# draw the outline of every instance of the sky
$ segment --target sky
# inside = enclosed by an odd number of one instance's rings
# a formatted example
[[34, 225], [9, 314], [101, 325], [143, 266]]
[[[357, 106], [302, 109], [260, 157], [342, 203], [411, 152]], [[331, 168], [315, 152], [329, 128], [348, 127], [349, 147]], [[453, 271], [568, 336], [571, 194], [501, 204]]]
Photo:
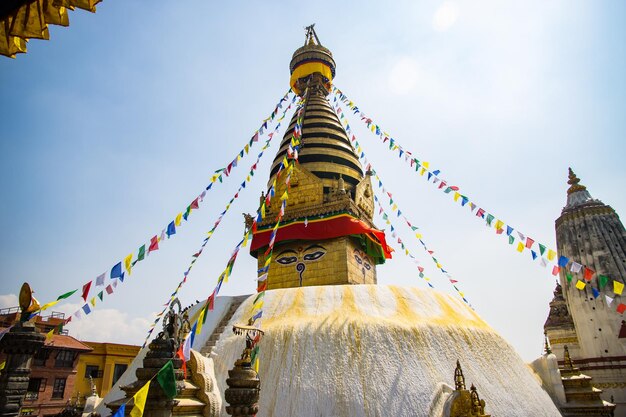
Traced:
[[[554, 223], [566, 201], [567, 169], [571, 165], [593, 196], [609, 204], [620, 214], [626, 213], [626, 195], [620, 191], [625, 178], [626, 124], [626, 52], [623, 2], [542, 1], [520, 2], [419, 1], [367, 2], [207, 2], [190, 0], [183, 2], [103, 2], [95, 13], [71, 11], [69, 28], [50, 27], [50, 41], [30, 40], [27, 54], [0, 60], [0, 108], [5, 120], [0, 136], [0, 220], [0, 307], [14, 306], [22, 282], [29, 282], [42, 304], [97, 277], [158, 233], [208, 185], [213, 171], [223, 167], [240, 151], [288, 88], [290, 54], [304, 42], [304, 27], [314, 22], [320, 41], [333, 52], [338, 67], [334, 84], [407, 150], [437, 169], [472, 201], [539, 242], [555, 247]], [[406, 217], [422, 231], [423, 239], [446, 270], [450, 272], [476, 311], [528, 361], [542, 354], [543, 328], [556, 279], [527, 253], [519, 254], [474, 215], [411, 171], [353, 116], [350, 123], [367, 156]], [[72, 335], [83, 340], [141, 344], [155, 315], [175, 288], [200, 244], [254, 161], [259, 144], [231, 177], [210, 191], [201, 206], [160, 249], [134, 268], [132, 275], [87, 316], [66, 326]], [[269, 165], [277, 149], [276, 142], [261, 161], [257, 174], [233, 205], [179, 292], [183, 306], [208, 297], [243, 231], [243, 213], [254, 213], [269, 174]], [[399, 252], [378, 270], [378, 283], [427, 288], [413, 263]], [[222, 286], [222, 296], [255, 292], [255, 261], [245, 252], [240, 254], [231, 279]], [[399, 235], [419, 260], [438, 291], [451, 292], [450, 285], [402, 223], [394, 222]], [[79, 295], [54, 308], [70, 315], [82, 305]]]

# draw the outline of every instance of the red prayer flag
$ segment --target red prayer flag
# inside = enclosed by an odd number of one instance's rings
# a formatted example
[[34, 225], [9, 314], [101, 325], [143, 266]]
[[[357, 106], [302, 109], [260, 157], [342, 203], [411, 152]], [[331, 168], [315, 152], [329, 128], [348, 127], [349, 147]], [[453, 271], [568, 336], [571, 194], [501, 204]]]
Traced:
[[418, 266], [418, 270], [423, 273], [424, 272], [424, 268], [420, 266]]
[[191, 206], [190, 204], [191, 209], [198, 209], [199, 207], [198, 198], [196, 198], [191, 204]]
[[555, 276], [559, 274], [560, 268], [560, 267], [555, 265], [553, 268], [552, 273]]
[[626, 304], [620, 303], [617, 308], [617, 312], [620, 312], [618, 313], [623, 314], [626, 309]]
[[158, 245], [158, 238], [155, 234], [155, 236], [151, 238], [150, 245], [148, 251], [149, 252], [160, 249], [159, 248]]
[[215, 292], [213, 292], [208, 298], [208, 310], [213, 310], [214, 308], [214, 304]]
[[529, 237], [527, 237], [526, 240], [526, 248], [530, 249], [534, 243], [534, 240]]
[[593, 276], [595, 273], [596, 272], [587, 267], [585, 267], [584, 277], [587, 281], [591, 281]]
[[183, 362], [182, 368], [184, 373], [184, 378], [187, 378], [187, 370], [186, 363], [183, 351], [183, 344], [181, 344], [181, 345], [176, 353], [176, 357], [179, 357]]
[[267, 286], [267, 280], [265, 280], [261, 282], [257, 288], [257, 292], [260, 293], [266, 290]]
[[453, 284], [457, 283], [459, 281], [452, 279], [450, 279], [450, 282]]
[[110, 294], [108, 295], [112, 294], [113, 290], [111, 286], [112, 285], [108, 285], [105, 290], [106, 290], [107, 294]]
[[92, 282], [93, 281], [89, 281], [88, 283], [83, 286], [82, 297], [86, 303], [90, 289]]

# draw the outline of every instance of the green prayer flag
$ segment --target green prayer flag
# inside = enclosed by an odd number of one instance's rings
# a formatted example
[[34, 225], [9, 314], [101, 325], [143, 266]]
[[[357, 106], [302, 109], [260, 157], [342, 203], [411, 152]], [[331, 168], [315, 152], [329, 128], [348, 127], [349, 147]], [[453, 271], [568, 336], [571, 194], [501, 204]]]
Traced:
[[567, 273], [566, 276], [568, 282], [571, 282], [573, 277], [571, 273]]
[[513, 244], [515, 239], [513, 236], [509, 235], [509, 244]]
[[59, 300], [65, 299], [69, 297], [74, 294], [77, 290], [78, 289], [71, 291], [61, 295], [56, 299]]
[[603, 275], [599, 275], [599, 280], [600, 288], [604, 288], [608, 282], [609, 280], [609, 278], [607, 276]]
[[251, 363], [254, 363], [256, 358], [258, 355], [259, 350], [259, 346], [255, 346], [252, 351], [251, 354]]
[[137, 257], [137, 261], [140, 261], [144, 259], [145, 257], [145, 252], [146, 248], [144, 243], [139, 249]]
[[103, 291], [100, 291], [98, 294], [99, 299], [102, 301], [103, 301]]
[[159, 371], [156, 378], [166, 395], [171, 399], [177, 396], [177, 392], [176, 381], [174, 371], [173, 363], [170, 359]]
[[490, 214], [488, 214], [486, 220], [487, 224], [491, 226], [492, 221], [494, 220], [494, 216]]
[[544, 245], [540, 244], [539, 243], [540, 254], [543, 255], [546, 249], [546, 247]]

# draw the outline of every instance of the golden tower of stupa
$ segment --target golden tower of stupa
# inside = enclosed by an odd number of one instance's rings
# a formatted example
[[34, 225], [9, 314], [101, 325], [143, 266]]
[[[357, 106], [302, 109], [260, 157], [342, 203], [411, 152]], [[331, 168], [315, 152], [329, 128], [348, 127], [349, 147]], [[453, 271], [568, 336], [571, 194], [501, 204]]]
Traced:
[[268, 244], [278, 211], [281, 207], [281, 198], [287, 189], [280, 167], [285, 157], [297, 152], [297, 163], [291, 176], [286, 208], [277, 234], [267, 282], [268, 289], [321, 285], [352, 284], [376, 284], [376, 265], [384, 262], [390, 255], [383, 232], [375, 228], [372, 221], [374, 209], [373, 193], [370, 177], [363, 169], [345, 130], [327, 99], [335, 72], [335, 64], [331, 52], [321, 45], [312, 26], [307, 29], [305, 44], [296, 50], [290, 63], [290, 87], [305, 101], [300, 115], [301, 123], [300, 147], [292, 151], [290, 145], [298, 120], [298, 113], [294, 115], [284, 136], [271, 168], [269, 185], [276, 184], [272, 197], [261, 196], [270, 203], [264, 222], [259, 223], [251, 248], [252, 255], [258, 258], [259, 269], [265, 264]]

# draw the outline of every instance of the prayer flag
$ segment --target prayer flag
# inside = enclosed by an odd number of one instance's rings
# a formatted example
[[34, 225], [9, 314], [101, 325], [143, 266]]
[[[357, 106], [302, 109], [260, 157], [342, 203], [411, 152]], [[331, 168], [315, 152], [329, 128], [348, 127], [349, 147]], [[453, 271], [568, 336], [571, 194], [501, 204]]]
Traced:
[[142, 261], [145, 257], [145, 251], [146, 249], [145, 244], [140, 247], [138, 252], [137, 261]]
[[181, 224], [182, 217], [182, 213], [179, 213], [176, 217], [174, 221], [175, 225], [176, 226], [180, 226]]
[[493, 220], [494, 220], [494, 216], [490, 214], [488, 214], [486, 220], [487, 223], [490, 227]]
[[517, 251], [521, 253], [524, 249], [524, 244], [522, 242], [518, 242]]
[[576, 284], [576, 288], [580, 290], [583, 290], [585, 288], [585, 284], [584, 281], [578, 280]]
[[259, 311], [251, 318], [252, 322], [253, 322], [262, 317], [263, 313], [263, 311]]
[[623, 314], [626, 309], [626, 304], [620, 303], [617, 308], [616, 311], [621, 314]]
[[192, 202], [189, 207], [192, 209], [199, 209], [199, 197], [192, 201]]
[[484, 218], [485, 212], [485, 210], [481, 208], [479, 208], [476, 213], [476, 216], [479, 217]]
[[614, 299], [610, 297], [607, 295], [605, 295], [605, 300], [606, 298], [607, 305], [611, 305], [611, 303], [612, 303]]
[[572, 262], [570, 269], [573, 272], [577, 273], [581, 270], [582, 266], [582, 265], [576, 262]]
[[142, 417], [144, 410], [151, 381], [150, 379], [133, 397], [134, 406], [130, 413], [130, 417]]
[[257, 292], [264, 292], [267, 288], [267, 281], [263, 281], [261, 282], [260, 282], [257, 288]]
[[510, 236], [514, 229], [511, 227], [507, 225], [507, 229], [506, 234]]
[[534, 240], [529, 237], [527, 237], [526, 242], [526, 248], [529, 248], [530, 249], [534, 243]]
[[593, 270], [585, 266], [584, 277], [587, 281], [591, 281], [593, 276], [596, 273]]
[[53, 329], [48, 332], [47, 331], [45, 342], [48, 342], [53, 339], [53, 336], [55, 328], [53, 328]]
[[109, 295], [112, 294], [113, 290], [111, 286], [112, 285], [108, 285], [105, 289], [108, 295], [109, 293]]
[[600, 294], [598, 290], [594, 287], [592, 287], [592, 293], [594, 298], [597, 298]]
[[184, 356], [184, 360], [187, 362], [190, 358], [191, 342], [191, 335], [188, 335], [185, 339], [183, 343], [182, 350]]
[[96, 286], [103, 286], [104, 284], [105, 277], [105, 273], [103, 273], [97, 277], [96, 280]]
[[164, 392], [172, 400], [177, 394], [177, 389], [173, 363], [170, 359], [159, 371], [156, 378]]
[[204, 307], [200, 312], [200, 313], [196, 322], [195, 332], [195, 336], [196, 335], [200, 334], [205, 320], [204, 319], [206, 313], [206, 309]]
[[568, 282], [571, 282], [573, 277], [573, 275], [569, 273], [566, 273], [566, 278]]
[[168, 225], [167, 230], [167, 232], [166, 232], [169, 239], [174, 233], [175, 235], [176, 231], [175, 221], [173, 221]]
[[67, 298], [74, 294], [77, 290], [73, 290], [73, 291], [68, 292], [59, 296], [57, 299], [58, 300], [66, 299]]
[[555, 265], [556, 266], [553, 266], [552, 274], [555, 276], [558, 275], [559, 271], [560, 271], [560, 267], [559, 267]]
[[159, 249], [158, 242], [159, 240], [157, 236], [155, 234], [155, 236], [151, 238], [150, 244], [149, 246], [148, 253], [150, 253], [152, 251], [154, 251]]
[[556, 256], [556, 252], [549, 248], [547, 256], [548, 260], [553, 261]]
[[187, 371], [186, 362], [183, 351], [183, 346], [181, 345], [176, 353], [176, 357], [180, 358], [183, 362], [182, 368], [184, 373], [184, 377], [186, 380], [187, 376]]
[[613, 292], [618, 295], [622, 295], [623, 290], [624, 288], [624, 284], [620, 282], [615, 280], [614, 282], [613, 280]]
[[598, 279], [599, 281], [599, 285], [601, 289], [605, 287], [609, 280], [607, 276], [603, 275], [599, 275]]
[[[214, 306], [215, 292], [208, 297], [207, 302], [208, 310], [213, 310], [214, 308]], [[204, 320], [206, 320], [206, 314], [204, 317]]]
[[111, 279], [116, 278], [121, 278], [122, 276], [122, 267], [121, 262], [118, 262], [111, 270]]
[[96, 297], [92, 297], [90, 301], [91, 305], [94, 307], [95, 307], [96, 299]]
[[513, 244], [515, 239], [514, 237], [509, 235], [509, 244]]
[[504, 226], [504, 224], [501, 220], [497, 220], [495, 224], [495, 228], [499, 230], [502, 230], [502, 226]]
[[103, 291], [100, 291], [98, 294], [99, 299], [102, 301], [103, 301]]
[[538, 255], [537, 254], [534, 250], [531, 250], [531, 254], [534, 261], [536, 259]]
[[131, 266], [133, 254], [134, 253], [130, 253], [124, 260], [124, 265], [126, 270], [129, 274], [130, 276], [131, 272]]
[[82, 309], [85, 313], [86, 315], [89, 314], [90, 314], [91, 310], [88, 304], [84, 304], [86, 305], [83, 305]]
[[90, 289], [92, 282], [92, 281], [87, 282], [89, 283], [84, 284], [82, 291], [82, 297], [85, 302], [87, 301], [87, 299]]
[[116, 412], [112, 417], [124, 417], [125, 415], [125, 408], [126, 404], [122, 404]]
[[568, 264], [569, 260], [570, 259], [564, 256], [560, 256], [558, 261], [558, 265], [561, 267], [564, 267]]
[[545, 251], [546, 247], [542, 244], [539, 244], [540, 254], [543, 255]]

